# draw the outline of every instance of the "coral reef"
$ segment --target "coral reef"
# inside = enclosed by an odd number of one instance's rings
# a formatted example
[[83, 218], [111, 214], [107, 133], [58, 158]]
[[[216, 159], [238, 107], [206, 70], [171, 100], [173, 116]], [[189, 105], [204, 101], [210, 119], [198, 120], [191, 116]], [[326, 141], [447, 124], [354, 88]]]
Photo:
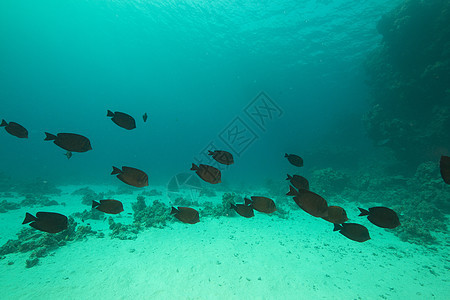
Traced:
[[51, 195], [59, 195], [63, 192], [52, 183], [46, 180], [41, 179], [36, 177], [35, 181], [18, 184], [14, 186], [14, 191], [22, 195], [32, 194], [38, 197], [38, 196]]
[[16, 210], [20, 208], [20, 205], [14, 202], [9, 202], [5, 200], [4, 200], [0, 202], [0, 213], [4, 213], [10, 210]]
[[92, 205], [92, 201], [97, 201], [101, 199], [104, 199], [105, 195], [103, 192], [97, 193], [95, 191], [88, 187], [84, 187], [76, 190], [73, 193], [72, 191], [72, 195], [82, 195], [82, 204], [90, 206]]
[[217, 218], [224, 216], [237, 216], [234, 210], [230, 209], [230, 204], [235, 204], [236, 200], [240, 200], [237, 202], [244, 202], [243, 198], [238, 196], [234, 193], [224, 193], [222, 196], [222, 200], [220, 204], [213, 204], [212, 202], [208, 201], [204, 203], [202, 208], [200, 209], [200, 213], [202, 217], [208, 217], [208, 216]]
[[27, 206], [31, 207], [36, 206], [47, 206], [58, 205], [58, 202], [54, 200], [49, 200], [51, 199], [47, 196], [40, 194], [25, 194], [25, 199], [21, 201], [20, 205], [23, 206]]
[[117, 238], [123, 240], [133, 240], [137, 238], [137, 235], [139, 231], [137, 226], [131, 225], [125, 225], [121, 223], [116, 223], [112, 217], [109, 217], [108, 220], [109, 225], [109, 229], [112, 230], [110, 234], [111, 238]]
[[140, 193], [139, 194], [139, 195], [146, 196], [161, 196], [162, 194], [163, 193], [155, 189], [153, 189], [148, 191], [147, 190], [143, 191]]
[[17, 234], [18, 238], [14, 240], [8, 240], [0, 249], [0, 257], [11, 253], [28, 252], [32, 251], [30, 258], [26, 262], [26, 267], [29, 268], [36, 265], [39, 261], [39, 258], [45, 257], [52, 251], [67, 244], [69, 242], [80, 240], [82, 240], [89, 235], [94, 235], [97, 233], [92, 230], [90, 226], [77, 226], [77, 224], [71, 217], [69, 220], [68, 229], [56, 234], [52, 234], [41, 232], [29, 227], [23, 229]]
[[134, 212], [134, 224], [139, 230], [143, 227], [153, 227], [162, 228], [167, 225], [167, 222], [173, 220], [170, 216], [170, 207], [157, 200], [153, 201], [152, 205], [147, 206], [145, 202], [145, 197], [139, 195], [135, 203], [132, 203], [132, 208]]
[[341, 171], [330, 168], [326, 168], [313, 171], [311, 182], [311, 190], [321, 195], [326, 196], [330, 196], [335, 194], [340, 193], [351, 185], [350, 177], [348, 175]]
[[435, 160], [439, 156], [449, 152], [450, 146], [450, 81], [450, 43], [448, 38], [450, 34], [450, 1], [435, 1], [416, 0], [405, 1], [392, 11], [382, 17], [377, 26], [378, 31], [383, 37], [382, 43], [369, 56], [366, 63], [366, 71], [369, 77], [368, 83], [371, 89], [372, 107], [365, 117], [366, 128], [369, 136], [377, 145], [391, 148], [398, 160], [407, 161], [414, 168], [423, 161], [429, 159]]

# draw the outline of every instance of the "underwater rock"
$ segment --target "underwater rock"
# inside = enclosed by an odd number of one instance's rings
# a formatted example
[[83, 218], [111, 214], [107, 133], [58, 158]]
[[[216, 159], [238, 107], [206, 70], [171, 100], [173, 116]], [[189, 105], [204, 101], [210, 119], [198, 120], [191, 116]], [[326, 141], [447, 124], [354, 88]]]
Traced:
[[406, 162], [414, 168], [425, 159], [435, 160], [441, 155], [448, 155], [450, 150], [450, 96], [448, 82], [450, 82], [450, 55], [448, 37], [450, 33], [450, 1], [403, 1], [399, 6], [382, 17], [377, 26], [378, 31], [384, 37], [382, 43], [368, 56], [365, 68], [368, 75], [372, 101], [372, 107], [364, 119], [367, 133], [377, 146], [391, 148], [398, 159]]
[[26, 183], [22, 183], [15, 186], [14, 190], [19, 194], [24, 195], [31, 194], [37, 197], [48, 195], [59, 195], [63, 192], [52, 183], [46, 180], [38, 178], [36, 178], [35, 181]]
[[100, 193], [96, 193], [95, 191], [88, 187], [84, 187], [76, 190], [72, 192], [72, 195], [82, 195], [82, 204], [90, 206], [92, 205], [92, 201], [97, 201], [105, 198], [105, 193], [101, 192]]
[[77, 226], [77, 223], [73, 219], [69, 217], [68, 222], [68, 229], [56, 234], [50, 234], [43, 232], [37, 231], [31, 228], [23, 228], [17, 235], [17, 239], [13, 240], [8, 240], [0, 249], [0, 255], [5, 255], [13, 253], [19, 253], [32, 252], [30, 255], [30, 259], [26, 261], [27, 267], [30, 265], [30, 267], [35, 266], [39, 260], [37, 259], [47, 256], [49, 252], [54, 251], [72, 241], [77, 241], [85, 239], [88, 235], [95, 235], [96, 232], [92, 230], [90, 226]]
[[38, 206], [48, 206], [59, 205], [57, 204], [59, 203], [54, 200], [50, 200], [48, 196], [41, 195], [27, 194], [26, 193], [25, 198], [25, 199], [21, 201], [20, 205], [23, 206], [27, 206], [31, 207]]
[[311, 185], [317, 193], [325, 194], [326, 195], [330, 195], [342, 192], [344, 189], [349, 187], [351, 183], [350, 178], [348, 175], [340, 171], [329, 168], [317, 170], [313, 172], [311, 181], [312, 183]]
[[74, 213], [70, 216], [78, 218], [84, 221], [87, 220], [91, 219], [94, 220], [101, 220], [105, 218], [105, 214], [95, 209], [91, 209], [89, 210], [85, 210], [82, 212], [80, 212]]
[[16, 210], [20, 208], [20, 205], [14, 202], [9, 202], [5, 200], [4, 200], [0, 202], [0, 213], [4, 213], [10, 210]]
[[143, 227], [153, 227], [162, 228], [167, 225], [167, 221], [173, 221], [170, 215], [170, 207], [157, 200], [156, 199], [150, 207], [145, 204], [145, 199], [142, 195], [137, 197], [137, 202], [132, 203], [132, 208], [134, 212], [134, 223], [137, 228], [140, 229]]
[[114, 217], [109, 217], [108, 220], [109, 225], [109, 229], [112, 230], [110, 234], [111, 238], [117, 238], [123, 240], [135, 240], [139, 231], [137, 227], [132, 225], [125, 225], [121, 223], [116, 223], [113, 218]]
[[140, 193], [139, 194], [139, 195], [146, 196], [161, 196], [162, 194], [163, 193], [155, 189], [151, 189], [153, 190], [150, 190], [146, 191], [148, 190], [143, 191]]

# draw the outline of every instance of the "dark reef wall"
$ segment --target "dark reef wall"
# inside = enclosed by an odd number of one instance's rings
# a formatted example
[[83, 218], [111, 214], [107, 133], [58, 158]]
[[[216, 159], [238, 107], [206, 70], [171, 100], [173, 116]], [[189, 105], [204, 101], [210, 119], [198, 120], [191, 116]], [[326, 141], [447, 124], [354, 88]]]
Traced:
[[404, 2], [395, 9], [382, 17], [377, 26], [378, 31], [383, 37], [382, 43], [369, 56], [366, 62], [366, 69], [368, 76], [368, 83], [371, 89], [372, 107], [365, 117], [366, 128], [369, 136], [378, 146], [391, 148], [399, 160], [411, 162], [415, 164], [414, 168], [420, 163], [427, 160], [434, 160], [443, 154], [449, 154], [450, 150], [450, 0], [411, 0]]

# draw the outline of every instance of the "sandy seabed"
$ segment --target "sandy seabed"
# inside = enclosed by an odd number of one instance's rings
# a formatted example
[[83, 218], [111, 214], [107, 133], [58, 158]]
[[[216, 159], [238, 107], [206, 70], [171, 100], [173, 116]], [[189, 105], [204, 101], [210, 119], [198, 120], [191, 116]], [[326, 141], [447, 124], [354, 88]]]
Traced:
[[[354, 242], [333, 231], [330, 223], [312, 217], [300, 210], [291, 210], [288, 220], [256, 212], [252, 220], [239, 217], [201, 218], [199, 223], [192, 225], [175, 222], [162, 229], [151, 228], [139, 233], [136, 240], [111, 239], [109, 235], [108, 222], [104, 220], [88, 220], [93, 229], [105, 233], [104, 239], [92, 236], [83, 241], [73, 242], [56, 250], [50, 255], [41, 259], [37, 266], [26, 268], [25, 263], [31, 253], [8, 254], [0, 263], [0, 299], [449, 299], [450, 291], [449, 235], [438, 236], [439, 245], [426, 247], [403, 242], [387, 230], [376, 227], [363, 218], [356, 219], [356, 203], [353, 211], [346, 210], [350, 218], [368, 227], [372, 239], [363, 243]], [[62, 195], [51, 198], [59, 202], [66, 202], [66, 206], [54, 206], [42, 208], [24, 208], [0, 214], [1, 244], [16, 237], [16, 233], [25, 225], [21, 225], [25, 212], [54, 211], [68, 215], [88, 208], [70, 193], [80, 186], [65, 187]], [[131, 223], [131, 203], [135, 201], [139, 191], [132, 195], [122, 195], [115, 198], [124, 202], [125, 212], [115, 218], [116, 222]], [[211, 200], [220, 203], [220, 195]], [[90, 187], [96, 191], [103, 188]], [[152, 197], [147, 197], [147, 205]]]

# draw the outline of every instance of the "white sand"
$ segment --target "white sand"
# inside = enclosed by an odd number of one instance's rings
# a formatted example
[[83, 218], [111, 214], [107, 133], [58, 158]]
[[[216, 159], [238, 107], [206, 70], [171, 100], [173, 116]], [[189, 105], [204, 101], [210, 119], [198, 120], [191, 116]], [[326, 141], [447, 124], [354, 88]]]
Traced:
[[[57, 250], [51, 255], [40, 259], [40, 264], [29, 269], [25, 268], [25, 262], [31, 253], [10, 254], [0, 261], [0, 299], [279, 299], [447, 299], [450, 294], [449, 258], [444, 239], [449, 236], [440, 236], [442, 243], [433, 249], [402, 242], [389, 231], [376, 227], [363, 218], [354, 220], [368, 227], [372, 239], [364, 243], [359, 243], [349, 240], [337, 232], [332, 232], [332, 225], [322, 220], [314, 218], [299, 210], [294, 210], [287, 220], [255, 212], [255, 217], [251, 219], [238, 217], [202, 218], [200, 223], [189, 225], [176, 222], [163, 229], [150, 228], [139, 234], [137, 240], [110, 239], [106, 221], [87, 220], [95, 230], [103, 229], [106, 238], [89, 237], [86, 241], [74, 242]], [[65, 187], [65, 194], [51, 199], [67, 202], [67, 207], [59, 206], [18, 210], [0, 214], [2, 244], [20, 230], [25, 211], [56, 211], [68, 214], [87, 208], [80, 204], [81, 196], [70, 196], [71, 191], [80, 187]], [[131, 212], [130, 203], [136, 200], [137, 191], [134, 195], [125, 195], [114, 197], [125, 204], [125, 212]], [[116, 222], [131, 223], [131, 215], [115, 216]], [[108, 187], [95, 187], [95, 191], [107, 191]], [[162, 197], [146, 197], [147, 202]], [[348, 211], [350, 218], [358, 213]], [[214, 200], [220, 202], [221, 194]]]

